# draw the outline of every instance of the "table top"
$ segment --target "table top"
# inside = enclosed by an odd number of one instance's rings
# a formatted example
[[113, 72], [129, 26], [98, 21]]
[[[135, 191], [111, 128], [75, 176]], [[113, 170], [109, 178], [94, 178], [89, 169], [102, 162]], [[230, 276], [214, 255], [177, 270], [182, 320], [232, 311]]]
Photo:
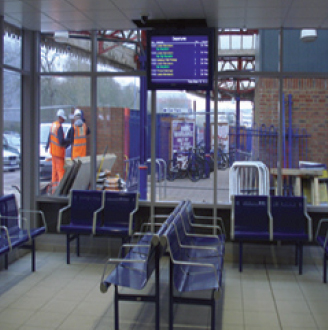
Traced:
[[[319, 169], [307, 169], [301, 168], [303, 169], [291, 168], [282, 168], [281, 170], [282, 175], [295, 176], [314, 176], [314, 177], [318, 176], [322, 176], [323, 172], [323, 170]], [[275, 175], [277, 175], [278, 171], [278, 169], [276, 168], [271, 168], [270, 170], [270, 174]]]

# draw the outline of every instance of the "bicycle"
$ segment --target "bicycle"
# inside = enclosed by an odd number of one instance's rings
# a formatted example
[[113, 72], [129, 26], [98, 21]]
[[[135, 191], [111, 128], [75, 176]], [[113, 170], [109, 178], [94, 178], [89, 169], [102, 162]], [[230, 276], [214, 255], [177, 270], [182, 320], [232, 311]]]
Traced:
[[173, 159], [168, 161], [167, 166], [167, 181], [173, 181], [176, 179], [183, 179], [188, 176], [191, 181], [196, 182], [200, 179], [200, 172], [199, 165], [195, 158], [195, 154], [189, 151], [188, 153], [184, 152], [174, 153]]

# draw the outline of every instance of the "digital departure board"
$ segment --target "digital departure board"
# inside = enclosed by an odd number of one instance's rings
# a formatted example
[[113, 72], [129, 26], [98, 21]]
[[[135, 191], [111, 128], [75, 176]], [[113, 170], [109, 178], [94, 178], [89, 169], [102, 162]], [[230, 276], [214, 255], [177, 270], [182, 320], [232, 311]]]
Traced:
[[212, 90], [213, 56], [213, 36], [212, 29], [207, 29], [191, 30], [187, 30], [167, 31], [158, 30], [149, 31], [147, 42], [147, 65], [148, 89], [153, 90], [173, 89], [180, 90]]

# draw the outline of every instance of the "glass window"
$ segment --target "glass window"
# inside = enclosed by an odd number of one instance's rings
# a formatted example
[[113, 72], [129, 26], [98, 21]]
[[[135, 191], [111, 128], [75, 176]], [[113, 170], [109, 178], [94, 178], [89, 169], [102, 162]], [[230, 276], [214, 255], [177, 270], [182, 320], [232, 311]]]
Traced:
[[[50, 148], [46, 148], [48, 143], [49, 133], [53, 122], [58, 121], [59, 109], [61, 112], [61, 117], [65, 119], [62, 125], [64, 138], [68, 139], [67, 133], [74, 122], [74, 113], [75, 109], [80, 109], [82, 113], [81, 120], [85, 122], [89, 127], [91, 119], [90, 96], [90, 79], [82, 77], [62, 77], [58, 76], [54, 77], [41, 76], [41, 90], [40, 127], [40, 176], [40, 190], [41, 194], [56, 195], [67, 195], [69, 190], [62, 190], [63, 188], [60, 184], [60, 173], [52, 177], [53, 161], [55, 161], [50, 154]], [[66, 159], [65, 166], [72, 166], [72, 147], [67, 139], [63, 149], [63, 154]], [[90, 155], [90, 139], [87, 135], [86, 142], [86, 156]], [[60, 163], [60, 170], [64, 164]], [[88, 179], [87, 187], [91, 180]]]
[[[201, 97], [197, 97], [184, 92], [174, 91], [157, 91], [157, 107], [156, 120], [157, 124], [156, 135], [156, 199], [159, 201], [163, 200], [178, 201], [185, 199], [189, 199], [195, 202], [213, 203], [213, 179], [211, 179], [211, 174], [210, 159], [206, 155], [204, 134], [205, 112], [205, 99]], [[165, 178], [165, 168], [166, 170], [166, 181]]]
[[41, 34], [41, 72], [63, 72], [90, 71], [91, 67], [91, 44], [90, 37], [84, 34], [69, 32], [69, 34], [62, 36], [56, 36], [56, 33], [50, 35], [46, 34]]
[[301, 38], [301, 34], [302, 30], [298, 29], [284, 30], [284, 53], [283, 55], [284, 71], [293, 72], [328, 72], [328, 64], [326, 59], [328, 50], [328, 30], [317, 30], [317, 38], [313, 41], [309, 43], [308, 39]]
[[5, 24], [4, 45], [4, 64], [6, 64], [16, 68], [21, 68], [22, 56], [22, 43], [21, 32], [19, 29], [12, 27], [9, 25]]
[[8, 71], [4, 71], [4, 110], [3, 119], [4, 123], [3, 140], [3, 168], [4, 194], [8, 194], [13, 193], [17, 195], [17, 201], [20, 202], [20, 197], [18, 191], [13, 186], [20, 188], [21, 184], [20, 166], [21, 154], [21, 106], [20, 102], [21, 96], [21, 78], [20, 74], [15, 73]]
[[97, 71], [120, 72], [125, 72], [135, 70], [139, 67], [138, 60], [136, 55], [138, 47], [137, 46], [137, 32], [129, 30], [118, 30], [114, 31], [108, 30], [98, 36]]
[[140, 150], [140, 113], [139, 109], [140, 103], [140, 86], [140, 77], [102, 77], [97, 80], [98, 91], [97, 98], [98, 102], [97, 125], [97, 146], [98, 154], [102, 154], [107, 149], [107, 155], [112, 161], [108, 162], [104, 166], [103, 170], [109, 173], [102, 182], [98, 182], [98, 188], [102, 188], [112, 190], [119, 190], [125, 188], [130, 191], [138, 190], [139, 176]]

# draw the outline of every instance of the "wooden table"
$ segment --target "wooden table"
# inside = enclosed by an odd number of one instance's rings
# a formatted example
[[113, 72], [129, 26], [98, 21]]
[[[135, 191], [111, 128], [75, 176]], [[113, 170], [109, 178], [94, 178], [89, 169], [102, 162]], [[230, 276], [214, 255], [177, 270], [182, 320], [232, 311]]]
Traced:
[[[301, 169], [283, 168], [281, 170], [282, 176], [291, 177], [293, 178], [293, 191], [295, 196], [302, 196], [302, 184], [301, 186], [302, 179], [309, 179], [311, 184], [310, 183], [311, 195], [311, 201], [312, 205], [320, 205], [319, 184], [319, 177], [323, 175], [323, 170], [315, 169]], [[273, 175], [275, 181], [274, 184], [277, 188], [277, 178], [278, 172], [277, 168], [272, 168], [269, 173]]]

